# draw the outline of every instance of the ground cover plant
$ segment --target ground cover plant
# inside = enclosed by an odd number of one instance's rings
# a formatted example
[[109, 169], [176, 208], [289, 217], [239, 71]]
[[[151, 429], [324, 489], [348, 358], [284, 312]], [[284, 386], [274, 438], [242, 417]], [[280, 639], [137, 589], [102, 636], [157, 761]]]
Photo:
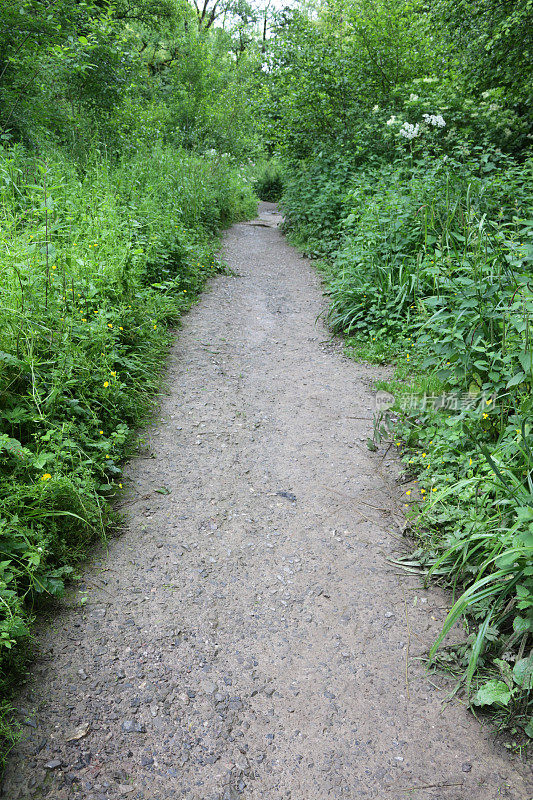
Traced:
[[0, 728], [2, 758], [15, 733], [10, 721], [8, 692], [22, 677], [36, 609], [61, 593], [85, 553], [113, 519], [111, 509], [122, 489], [122, 462], [133, 446], [136, 428], [153, 410], [172, 331], [209, 278], [222, 267], [216, 256], [220, 231], [236, 220], [254, 215], [257, 201], [252, 189], [260, 170], [254, 165], [261, 152], [248, 91], [259, 61], [260, 39], [250, 7], [210, 6], [207, 17], [183, 0], [166, 0], [160, 3], [47, 3], [31, 0], [4, 3], [0, 11], [0, 450]]
[[0, 218], [3, 230], [8, 232], [0, 257], [2, 280], [0, 311], [0, 463], [1, 577], [0, 665], [5, 675], [21, 653], [20, 645], [28, 638], [34, 600], [59, 594], [90, 542], [105, 534], [111, 502], [121, 491], [121, 462], [131, 446], [134, 429], [146, 418], [159, 383], [170, 331], [207, 281], [220, 267], [215, 254], [217, 230], [235, 220], [254, 213], [255, 198], [226, 159], [208, 159], [161, 147], [112, 165], [100, 161], [80, 175], [75, 165], [59, 155], [45, 161], [28, 155], [21, 147], [0, 151], [0, 172], [3, 182]]
[[[404, 499], [418, 545], [403, 564], [451, 587], [454, 604], [430, 656], [455, 674], [475, 713], [490, 711], [497, 722], [509, 726], [526, 741], [533, 736], [533, 508], [532, 347], [531, 343], [533, 215], [531, 140], [527, 123], [530, 81], [501, 69], [487, 54], [502, 44], [487, 24], [488, 4], [475, 4], [477, 26], [468, 44], [468, 65], [457, 60], [465, 32], [455, 6], [441, 1], [429, 9], [402, 3], [355, 2], [325, 4], [316, 17], [296, 12], [270, 51], [272, 123], [268, 130], [283, 160], [285, 227], [293, 241], [317, 260], [330, 301], [328, 320], [333, 331], [345, 335], [347, 351], [376, 362], [395, 361], [396, 378], [377, 386], [395, 395], [395, 407], [376, 418], [376, 435], [399, 445], [412, 483]], [[498, 19], [511, 59], [520, 57], [523, 27], [532, 14], [524, 3]], [[459, 647], [446, 647], [446, 634], [456, 621], [463, 619], [466, 641]], [[320, 52], [329, 91], [318, 81]], [[444, 16], [449, 24], [439, 33], [436, 27]]]

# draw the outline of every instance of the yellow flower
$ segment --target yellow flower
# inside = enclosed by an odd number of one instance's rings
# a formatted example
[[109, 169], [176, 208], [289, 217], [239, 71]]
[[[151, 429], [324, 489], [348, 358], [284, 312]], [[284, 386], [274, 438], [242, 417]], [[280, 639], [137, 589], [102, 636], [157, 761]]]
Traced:
[[40, 479], [42, 481], [46, 481], [50, 480], [52, 476], [48, 473], [46, 473], [42, 475]]
[[112, 329], [113, 327], [114, 326], [110, 323], [108, 323], [108, 328]]
[[109, 459], [110, 457], [107, 453], [105, 457], [107, 459]]
[[115, 377], [116, 375], [116, 371], [111, 371], [111, 373], [110, 373], [112, 377]]
[[155, 331], [157, 329], [157, 325], [154, 325], [153, 328]]
[[105, 381], [103, 385], [104, 385], [104, 389], [105, 388], [109, 387], [109, 382], [107, 381]]
[[119, 488], [123, 488], [122, 485], [122, 483], [120, 483], [118, 484]]
[[492, 403], [492, 398], [488, 398], [490, 399], [486, 400], [486, 404], [489, 405]]
[[101, 435], [104, 433], [103, 430], [100, 430], [99, 433]]
[[52, 267], [51, 267], [53, 270], [57, 269], [57, 265], [52, 265]]
[[436, 486], [435, 488], [434, 486], [432, 489], [433, 492], [436, 492], [437, 490]]
[[469, 460], [469, 465], [471, 466], [473, 462], [471, 457]]
[[422, 457], [425, 458], [427, 454], [425, 452], [424, 454], [423, 452]]
[[424, 494], [425, 494], [425, 490], [423, 489], [421, 489], [421, 493]]
[[119, 326], [119, 330], [123, 331], [123, 327]]
[[483, 413], [483, 419], [484, 419], [488, 418], [488, 414], [487, 413]]
[[407, 490], [409, 491], [406, 491], [406, 495], [409, 496], [410, 496], [411, 492], [411, 490]]
[[87, 319], [86, 318], [82, 318], [82, 322], [87, 322]]

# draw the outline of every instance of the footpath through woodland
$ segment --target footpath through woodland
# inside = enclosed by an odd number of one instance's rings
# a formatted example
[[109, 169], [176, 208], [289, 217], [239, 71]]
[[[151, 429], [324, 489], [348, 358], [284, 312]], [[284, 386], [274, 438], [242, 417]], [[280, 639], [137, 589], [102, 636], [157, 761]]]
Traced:
[[[94, 558], [63, 611], [39, 631], [41, 652], [18, 704], [26, 738], [12, 754], [4, 784], [4, 797], [99, 800], [115, 798], [210, 800], [322, 800], [329, 799], [530, 800], [533, 794], [531, 771], [520, 761], [512, 760], [457, 700], [445, 705], [444, 680], [427, 675], [418, 657], [427, 650], [444, 619], [448, 597], [438, 590], [424, 591], [416, 577], [400, 574], [385, 558], [399, 548], [393, 512], [402, 490], [394, 481], [396, 464], [366, 450], [373, 409], [371, 382], [376, 369], [346, 360], [317, 317], [324, 307], [318, 279], [309, 264], [282, 239], [274, 205], [262, 204], [259, 220], [234, 226], [225, 237], [224, 255], [234, 274], [218, 277], [185, 320], [168, 362], [168, 392], [163, 397], [157, 423], [146, 436], [146, 450], [130, 464], [126, 525], [122, 535]], [[86, 590], [87, 602], [79, 604], [79, 590]]]

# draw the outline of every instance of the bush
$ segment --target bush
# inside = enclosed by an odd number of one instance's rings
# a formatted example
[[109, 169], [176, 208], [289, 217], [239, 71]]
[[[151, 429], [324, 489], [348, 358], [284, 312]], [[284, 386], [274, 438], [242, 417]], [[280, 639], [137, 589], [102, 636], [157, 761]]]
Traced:
[[278, 163], [274, 161], [269, 161], [263, 167], [256, 181], [255, 190], [259, 198], [264, 201], [277, 202], [281, 199], [283, 188], [283, 182], [281, 169]]
[[[465, 681], [472, 703], [492, 710], [502, 722], [518, 724], [533, 737], [530, 705], [533, 667], [527, 645], [533, 632], [533, 435], [532, 414], [533, 350], [529, 321], [533, 308], [533, 294], [529, 284], [533, 264], [531, 162], [517, 163], [497, 150], [472, 148], [468, 157], [453, 147], [450, 154], [419, 150], [375, 167], [353, 168], [337, 159], [334, 169], [324, 171], [324, 154], [301, 169], [288, 172], [284, 201], [290, 234], [306, 249], [322, 257], [320, 266], [330, 300], [329, 321], [334, 331], [349, 335], [351, 348], [378, 356], [384, 350], [398, 356], [397, 380], [380, 385], [396, 395], [394, 438], [405, 440], [404, 458], [415, 487], [409, 493], [418, 546], [407, 563], [461, 591], [431, 654]], [[449, 628], [465, 612], [470, 632], [464, 645], [438, 651]], [[377, 420], [378, 435], [390, 436], [390, 424]]]
[[250, 190], [227, 160], [215, 161], [157, 146], [114, 164], [100, 159], [83, 170], [59, 153], [51, 153], [47, 159], [35, 158], [19, 146], [0, 150], [0, 221], [4, 234], [0, 265], [3, 278], [0, 300], [0, 684], [4, 686], [29, 636], [34, 605], [39, 598], [58, 595], [92, 540], [104, 535], [112, 501], [121, 490], [122, 461], [132, 445], [134, 430], [150, 413], [172, 327], [198, 294], [206, 280], [219, 268], [214, 251], [217, 231], [234, 220], [255, 214], [256, 204]]

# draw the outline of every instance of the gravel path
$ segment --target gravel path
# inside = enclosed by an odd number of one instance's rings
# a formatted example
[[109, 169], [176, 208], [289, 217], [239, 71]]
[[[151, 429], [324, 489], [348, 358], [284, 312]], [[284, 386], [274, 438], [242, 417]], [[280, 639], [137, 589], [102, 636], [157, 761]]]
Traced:
[[423, 591], [415, 577], [400, 575], [385, 559], [399, 542], [390, 508], [398, 507], [403, 490], [394, 480], [398, 466], [365, 449], [374, 405], [370, 385], [376, 369], [346, 360], [316, 317], [324, 307], [318, 279], [307, 262], [281, 238], [273, 205], [262, 204], [260, 220], [234, 226], [225, 237], [225, 258], [236, 274], [218, 277], [186, 319], [169, 359], [168, 394], [162, 398], [160, 418], [146, 436], [146, 451], [129, 466], [130, 503], [124, 533], [93, 559], [84, 572], [85, 606], [76, 602], [76, 593], [40, 634], [42, 649], [19, 704], [28, 738], [14, 752], [6, 774], [3, 797], [100, 800], [114, 798], [212, 800], [323, 800], [327, 798], [413, 800], [530, 800], [533, 784], [528, 766], [507, 756], [460, 703], [443, 704], [442, 679], [429, 678], [418, 660], [442, 623], [447, 597], [437, 590]]

